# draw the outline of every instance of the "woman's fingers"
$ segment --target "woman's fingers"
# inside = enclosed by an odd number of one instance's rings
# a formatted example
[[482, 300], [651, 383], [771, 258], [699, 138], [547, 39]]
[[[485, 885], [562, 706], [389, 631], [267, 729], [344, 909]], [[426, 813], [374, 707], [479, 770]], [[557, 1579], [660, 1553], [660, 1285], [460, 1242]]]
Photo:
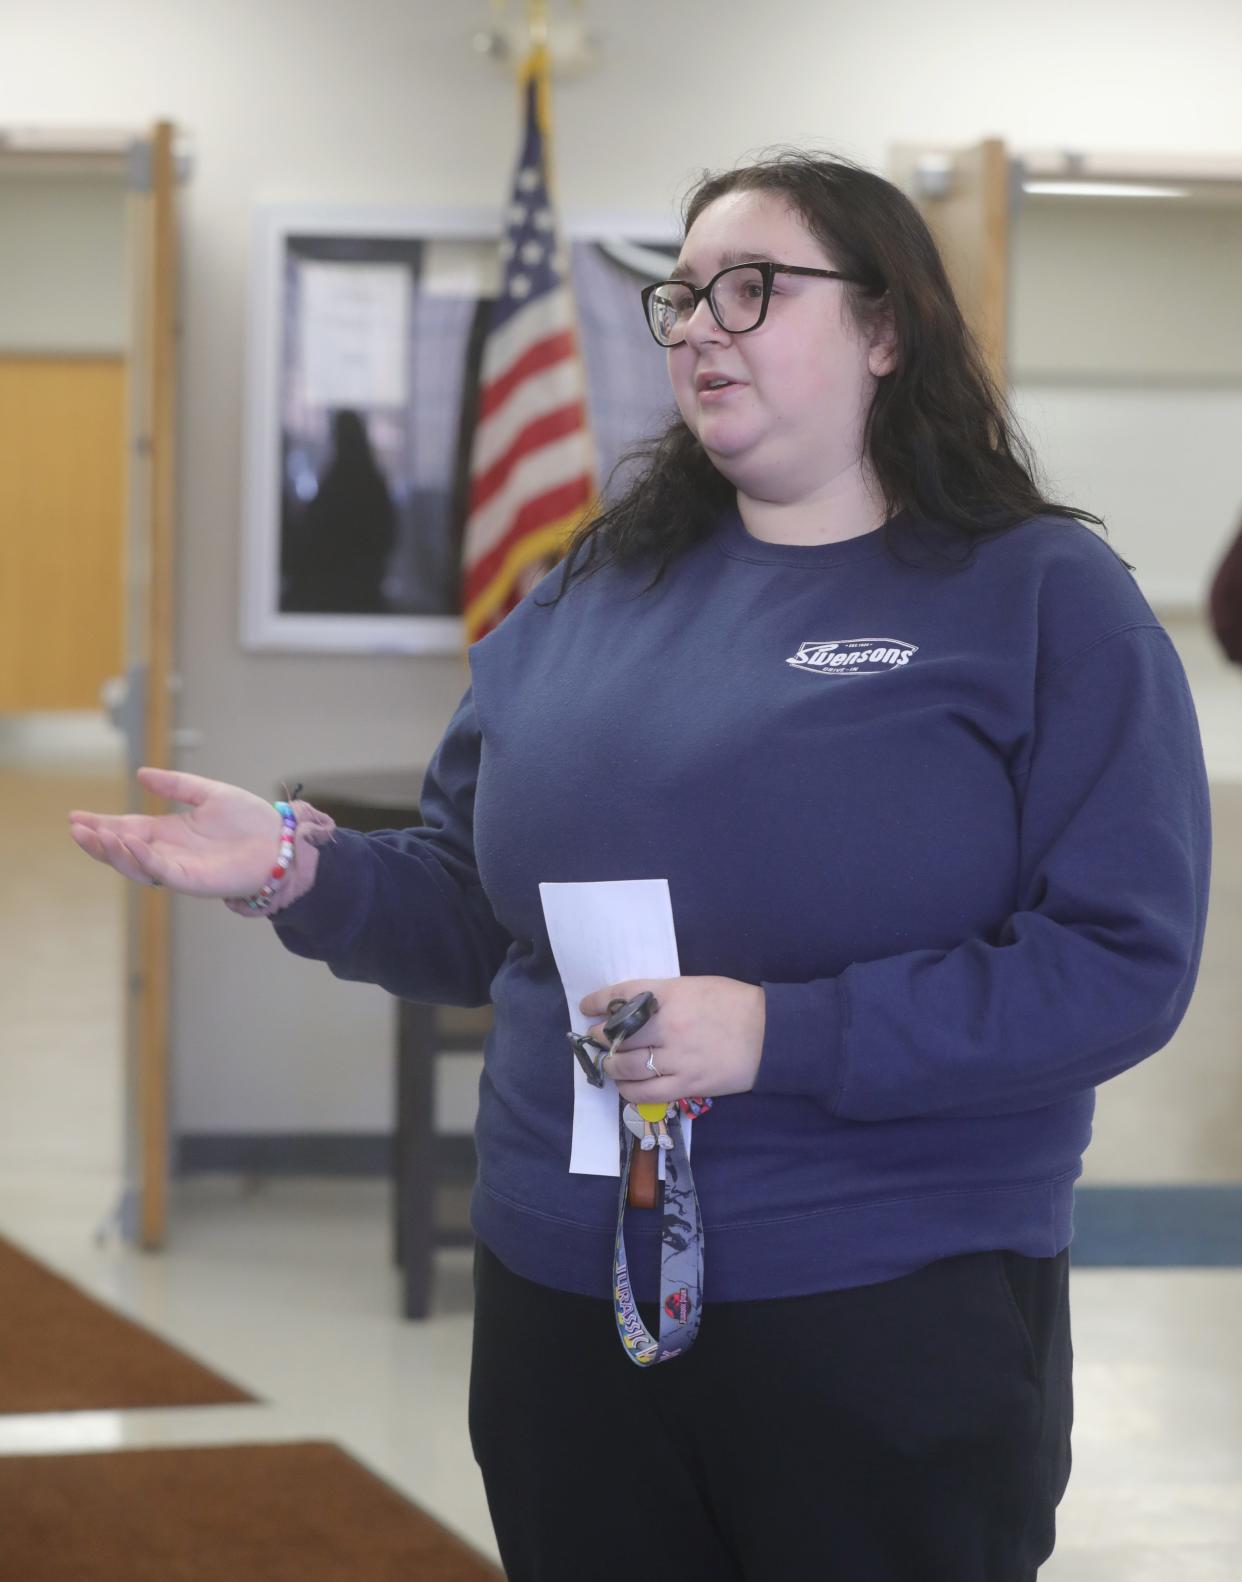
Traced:
[[106, 831], [101, 831], [96, 834], [105, 860], [115, 869], [125, 877], [138, 882], [149, 882], [136, 863], [124, 842], [118, 836]]
[[[143, 787], [153, 794], [174, 801], [195, 806], [201, 805], [213, 789], [218, 789], [220, 783], [189, 773], [151, 768], [139, 768], [137, 775]], [[81, 825], [93, 830], [110, 832], [123, 841], [135, 837], [149, 843], [156, 835], [157, 816], [164, 818], [166, 830], [170, 819], [177, 815], [119, 814], [109, 815], [73, 808], [68, 815], [72, 825]]]
[[118, 815], [103, 815], [81, 810], [71, 810], [69, 816], [71, 827], [75, 825], [98, 831], [107, 831], [122, 840], [127, 840], [134, 835], [148, 843], [155, 834], [155, 820], [152, 816], [130, 814]]
[[684, 1094], [685, 1082], [650, 1079], [643, 1082], [620, 1082], [616, 1084], [619, 1093], [624, 1100], [631, 1103], [673, 1103]]
[[[601, 1057], [600, 1068], [615, 1084], [622, 1098], [631, 1103], [671, 1103], [684, 1094], [688, 1085], [685, 1077], [670, 1073], [666, 1068], [668, 1053], [664, 1046], [628, 1048]], [[649, 1056], [655, 1068], [654, 1073], [647, 1065]]]
[[71, 818], [70, 825], [70, 833], [76, 844], [89, 856], [98, 861], [106, 861], [102, 854], [97, 834], [93, 827], [85, 823]]
[[141, 878], [151, 884], [175, 883], [181, 876], [166, 859], [156, 855], [150, 846], [138, 836], [128, 836], [122, 844], [138, 871]]
[[632, 1049], [619, 1049], [615, 1052], [602, 1058], [600, 1067], [617, 1084], [636, 1084], [654, 1080], [671, 1074], [665, 1070], [664, 1050], [660, 1047], [641, 1047]]
[[112, 867], [123, 876], [140, 883], [150, 884], [153, 880], [141, 868], [123, 841], [113, 834], [105, 830], [89, 830], [80, 825], [73, 825], [70, 831], [77, 844], [93, 858]]
[[190, 773], [145, 766], [135, 772], [141, 785], [155, 795], [181, 803], [197, 806], [202, 804], [213, 791], [219, 788], [220, 782]]

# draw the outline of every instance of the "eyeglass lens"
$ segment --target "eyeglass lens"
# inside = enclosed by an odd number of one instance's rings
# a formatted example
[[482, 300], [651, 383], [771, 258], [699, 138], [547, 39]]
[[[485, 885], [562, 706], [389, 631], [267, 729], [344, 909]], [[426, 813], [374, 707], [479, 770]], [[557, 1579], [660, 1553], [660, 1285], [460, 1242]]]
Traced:
[[[741, 265], [729, 269], [718, 276], [712, 288], [710, 299], [718, 320], [729, 333], [740, 333], [756, 327], [762, 311], [764, 296], [763, 272], [753, 266]], [[663, 345], [681, 339], [685, 327], [695, 308], [694, 294], [684, 283], [671, 281], [661, 284], [649, 299], [649, 312], [654, 332]]]

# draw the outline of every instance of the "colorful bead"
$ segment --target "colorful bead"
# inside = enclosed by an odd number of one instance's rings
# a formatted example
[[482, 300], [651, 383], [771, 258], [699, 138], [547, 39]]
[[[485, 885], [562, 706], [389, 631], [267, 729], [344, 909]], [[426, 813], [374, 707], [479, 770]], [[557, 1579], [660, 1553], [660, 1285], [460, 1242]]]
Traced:
[[[297, 820], [296, 812], [289, 802], [277, 801], [272, 804], [281, 815], [282, 825], [277, 863], [270, 871], [268, 880], [254, 896], [241, 898], [251, 911], [262, 911], [266, 909], [272, 897], [286, 878], [295, 860]], [[294, 795], [300, 794], [300, 784]]]
[[[240, 896], [251, 911], [266, 911], [269, 902], [288, 877], [296, 854], [297, 814], [290, 802], [272, 802], [272, 806], [280, 815], [280, 846], [274, 868], [267, 876], [267, 883], [259, 888], [258, 894]], [[302, 789], [300, 784], [293, 794], [298, 797]]]

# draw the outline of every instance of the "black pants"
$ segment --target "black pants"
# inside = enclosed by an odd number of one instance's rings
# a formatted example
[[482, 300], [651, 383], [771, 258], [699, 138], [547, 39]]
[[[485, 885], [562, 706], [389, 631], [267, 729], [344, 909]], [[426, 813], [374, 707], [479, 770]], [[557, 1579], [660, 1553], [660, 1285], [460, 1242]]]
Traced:
[[642, 1370], [622, 1353], [609, 1302], [551, 1290], [513, 1274], [481, 1245], [475, 1261], [476, 1313], [470, 1400], [471, 1434], [509, 1582], [635, 1582], [644, 1577], [690, 1582], [1029, 1582], [1054, 1545], [1054, 1511], [1068, 1480], [1072, 1410], [1067, 1251], [1049, 1260], [991, 1251], [943, 1259], [895, 1281], [806, 1297], [709, 1305], [695, 1347], [685, 1356]]

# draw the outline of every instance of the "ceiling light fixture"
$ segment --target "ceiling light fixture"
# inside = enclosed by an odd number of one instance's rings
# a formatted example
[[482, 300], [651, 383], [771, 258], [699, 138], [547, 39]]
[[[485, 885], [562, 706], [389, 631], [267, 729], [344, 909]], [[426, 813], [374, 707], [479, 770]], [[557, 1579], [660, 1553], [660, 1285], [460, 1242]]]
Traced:
[[1095, 181], [1070, 181], [1031, 180], [1023, 182], [1023, 191], [1028, 195], [1086, 197], [1123, 197], [1163, 199], [1181, 198], [1189, 195], [1187, 189], [1178, 187]]

